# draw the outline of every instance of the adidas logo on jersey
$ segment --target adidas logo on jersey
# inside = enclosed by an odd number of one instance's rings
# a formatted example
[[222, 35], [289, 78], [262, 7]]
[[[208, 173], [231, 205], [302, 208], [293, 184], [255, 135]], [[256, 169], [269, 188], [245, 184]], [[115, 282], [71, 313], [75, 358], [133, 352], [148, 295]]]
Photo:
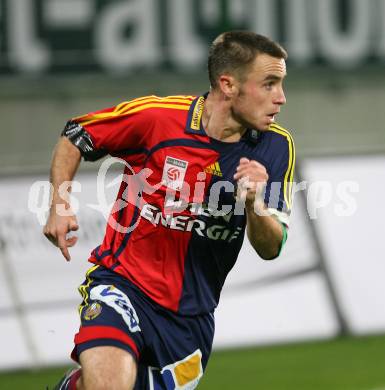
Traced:
[[223, 176], [218, 162], [216, 162], [210, 165], [205, 168], [205, 172], [210, 174], [222, 177]]

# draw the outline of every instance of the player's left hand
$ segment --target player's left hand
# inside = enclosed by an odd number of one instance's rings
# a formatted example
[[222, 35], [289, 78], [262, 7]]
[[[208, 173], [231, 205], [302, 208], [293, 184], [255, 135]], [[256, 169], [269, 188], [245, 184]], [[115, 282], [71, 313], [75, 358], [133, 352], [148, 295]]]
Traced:
[[266, 185], [269, 176], [268, 175], [265, 167], [257, 161], [248, 159], [244, 157], [241, 158], [238, 166], [234, 175], [234, 179], [237, 181], [238, 187], [238, 192], [237, 197], [241, 200], [245, 200], [247, 206], [249, 204], [254, 204], [256, 199], [263, 201], [262, 197], [263, 191]]

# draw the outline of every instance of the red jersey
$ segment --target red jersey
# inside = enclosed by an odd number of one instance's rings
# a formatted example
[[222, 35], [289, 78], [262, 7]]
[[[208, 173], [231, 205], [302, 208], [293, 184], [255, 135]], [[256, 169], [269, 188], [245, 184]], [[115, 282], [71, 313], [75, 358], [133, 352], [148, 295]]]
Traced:
[[266, 189], [265, 201], [271, 211], [286, 225], [291, 205], [291, 188], [294, 174], [295, 154], [293, 141], [289, 132], [276, 124], [271, 125], [269, 131], [261, 132], [254, 129], [248, 129], [239, 142], [227, 143], [213, 139], [206, 134], [201, 121], [205, 96], [169, 96], [164, 98], [148, 96], [75, 118], [68, 122], [63, 133], [79, 148], [85, 160], [95, 160], [107, 154], [121, 158], [128, 164], [110, 218], [102, 244], [94, 249], [89, 260], [93, 263], [103, 265], [128, 279], [150, 298], [167, 309], [186, 315], [193, 315], [210, 312], [217, 306], [221, 290], [227, 275], [235, 263], [243, 241], [246, 222], [245, 214], [234, 196], [236, 184], [233, 177], [240, 158], [245, 157], [258, 161], [266, 167], [269, 177]]

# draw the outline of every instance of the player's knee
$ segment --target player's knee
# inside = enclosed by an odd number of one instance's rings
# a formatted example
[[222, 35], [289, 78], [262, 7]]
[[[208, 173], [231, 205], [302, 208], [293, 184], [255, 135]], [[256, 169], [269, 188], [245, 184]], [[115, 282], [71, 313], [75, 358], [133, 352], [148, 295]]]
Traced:
[[117, 373], [114, 375], [104, 375], [100, 373], [94, 372], [82, 375], [77, 384], [77, 390], [129, 390], [133, 389], [135, 382], [135, 372], [129, 372], [127, 376], [121, 373]]
[[133, 389], [135, 382], [137, 369], [135, 359], [127, 352], [117, 348], [111, 347], [98, 347], [83, 352], [80, 356], [80, 360], [82, 367], [82, 374], [77, 386], [79, 390], [124, 390]]
[[134, 386], [135, 380], [133, 379], [117, 377], [106, 377], [96, 376], [92, 378], [86, 377], [80, 378], [77, 386], [77, 390], [132, 390]]

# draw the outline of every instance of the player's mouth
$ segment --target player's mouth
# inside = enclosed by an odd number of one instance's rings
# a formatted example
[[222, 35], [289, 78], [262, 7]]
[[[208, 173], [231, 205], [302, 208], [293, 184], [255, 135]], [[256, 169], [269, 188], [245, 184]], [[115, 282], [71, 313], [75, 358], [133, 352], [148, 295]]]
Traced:
[[275, 115], [279, 114], [277, 113], [279, 112], [274, 112], [267, 115], [268, 119], [269, 117], [269, 122], [272, 122], [270, 123], [274, 122], [275, 118]]

